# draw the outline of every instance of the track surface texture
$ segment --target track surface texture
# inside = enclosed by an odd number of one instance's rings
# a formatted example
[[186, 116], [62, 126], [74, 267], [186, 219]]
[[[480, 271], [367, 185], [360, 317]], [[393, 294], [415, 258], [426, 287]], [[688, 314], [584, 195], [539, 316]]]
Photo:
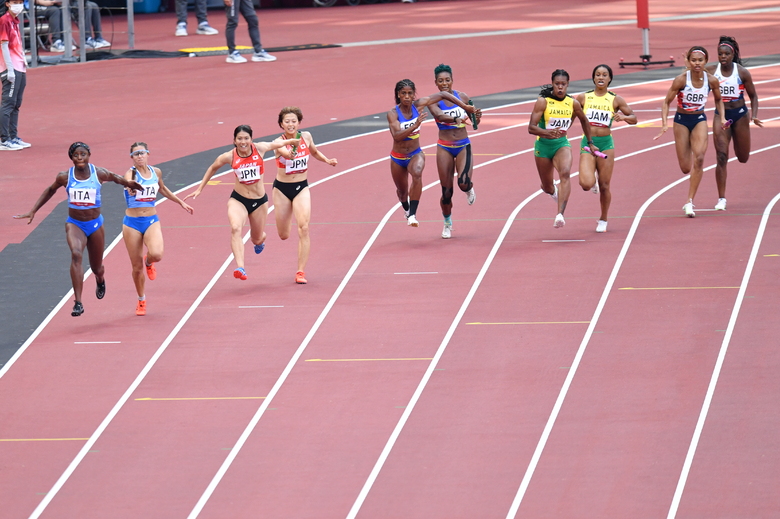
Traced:
[[[721, 33], [736, 37], [758, 90], [765, 128], [751, 127], [752, 155], [748, 163], [729, 162], [728, 210], [715, 212], [714, 147], [710, 141], [694, 220], [682, 215], [689, 182], [679, 171], [671, 131], [658, 141], [660, 103], [680, 67], [618, 68], [620, 58], [633, 62], [642, 50], [633, 1], [557, 2], [452, 0], [258, 11], [263, 43], [279, 57], [272, 63], [225, 64], [224, 55], [162, 59], [119, 59], [30, 69], [19, 134], [34, 147], [0, 156], [2, 332], [0, 342], [0, 518], [10, 518], [514, 518], [772, 518], [780, 508], [780, 398], [777, 306], [780, 301], [780, 178], [780, 55], [776, 54], [780, 9], [768, 1], [749, 1], [728, 12], [706, 2], [651, 2], [651, 49], [655, 59], [676, 58], [691, 45], [705, 45], [712, 56]], [[157, 280], [147, 283], [148, 315], [137, 318], [130, 265], [120, 234], [124, 203], [119, 185], [104, 186], [107, 294], [100, 302], [92, 297], [93, 275], [85, 279], [84, 316], [72, 318], [64, 197], [58, 193], [28, 226], [10, 216], [25, 212], [58, 172], [70, 166], [65, 150], [78, 139], [92, 146], [92, 162], [121, 174], [130, 166], [129, 144], [145, 140], [170, 189], [188, 194], [217, 154], [230, 149], [233, 127], [251, 123], [257, 141], [276, 138], [279, 108], [300, 105], [306, 128], [327, 156], [340, 160], [336, 169], [315, 161], [308, 173], [313, 202], [308, 285], [294, 284], [297, 238], [278, 239], [274, 211], [269, 212], [267, 249], [258, 257], [246, 246], [248, 281], [234, 280], [225, 207], [233, 173], [217, 177], [195, 202], [192, 217], [169, 201], [158, 205], [166, 245]], [[616, 74], [612, 87], [637, 111], [638, 126], [615, 125], [616, 158], [608, 233], [597, 234], [598, 197], [578, 187], [576, 155], [565, 228], [553, 229], [554, 203], [540, 191], [527, 124], [539, 90], [557, 67], [570, 72], [570, 95], [591, 89], [590, 72], [599, 63], [611, 64]], [[457, 189], [453, 200], [453, 239], [442, 240], [434, 124], [423, 124], [421, 142], [427, 157], [418, 228], [407, 227], [389, 174], [387, 118], [395, 82], [410, 77], [421, 97], [436, 91], [432, 69], [441, 62], [452, 65], [455, 89], [468, 93], [485, 112], [479, 129], [471, 132], [477, 200], [471, 207]], [[136, 16], [136, 48], [163, 51], [225, 45], [223, 35], [173, 38], [175, 16], [165, 13]], [[114, 48], [126, 47], [125, 25], [113, 20]], [[223, 32], [224, 13], [214, 9], [209, 21]], [[238, 45], [249, 44], [243, 19], [237, 30]], [[276, 167], [268, 160], [265, 180], [269, 193]], [[306, 44], [339, 44], [332, 48], [294, 50]]]

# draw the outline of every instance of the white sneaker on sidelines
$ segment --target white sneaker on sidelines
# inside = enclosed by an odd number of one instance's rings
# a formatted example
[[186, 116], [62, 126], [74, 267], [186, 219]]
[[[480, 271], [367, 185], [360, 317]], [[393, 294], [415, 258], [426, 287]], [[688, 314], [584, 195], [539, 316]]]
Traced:
[[560, 228], [564, 227], [565, 223], [564, 216], [560, 213], [556, 215], [554, 223], [554, 228]]
[[715, 210], [724, 211], [726, 210], [727, 202], [726, 198], [719, 198], [714, 208]]
[[597, 223], [596, 233], [605, 233], [607, 230], [607, 223], [609, 222], [602, 220], [598, 220]]
[[475, 192], [473, 186], [472, 187], [467, 193], [466, 191], [467, 200], [468, 204], [472, 206], [476, 199], [476, 197]]
[[50, 46], [49, 51], [51, 52], [64, 53], [65, 49], [65, 47], [62, 41], [61, 40], [57, 40]]
[[31, 147], [31, 144], [21, 140], [18, 136], [10, 140], [11, 142], [22, 147], [23, 148], [27, 148]]
[[175, 32], [175, 36], [188, 36], [187, 28], [187, 24], [185, 23], [178, 23]]
[[227, 56], [226, 61], [228, 63], [246, 63], [247, 59], [242, 56], [238, 51], [235, 50]]
[[10, 140], [6, 140], [8, 141], [4, 141], [0, 142], [0, 151], [3, 151], [20, 150], [24, 148]]
[[111, 46], [111, 43], [101, 37], [102, 38], [97, 38], [93, 40], [93, 48], [97, 49], [109, 47]]
[[695, 217], [694, 206], [691, 200], [688, 203], [684, 204], [683, 208], [682, 208], [686, 216], [690, 217], [691, 218]]
[[268, 53], [264, 49], [259, 52], [255, 52], [251, 58], [253, 62], [269, 62], [276, 61], [276, 57]]
[[204, 23], [200, 23], [197, 29], [196, 33], [199, 35], [214, 35], [219, 34], [219, 31], [208, 25], [205, 21]]
[[419, 223], [415, 215], [409, 215], [407, 218], [407, 225], [410, 226], [415, 227], [419, 227]]

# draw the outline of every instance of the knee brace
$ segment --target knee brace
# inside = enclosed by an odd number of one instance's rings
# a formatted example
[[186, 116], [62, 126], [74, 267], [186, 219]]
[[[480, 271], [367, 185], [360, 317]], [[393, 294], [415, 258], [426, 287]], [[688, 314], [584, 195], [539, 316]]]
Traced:
[[469, 191], [472, 187], [472, 183], [470, 178], [471, 164], [472, 158], [471, 147], [470, 143], [466, 145], [466, 157], [463, 172], [460, 173], [458, 177], [458, 184], [460, 189], [465, 192]]
[[453, 193], [453, 189], [442, 186], [442, 194], [441, 201], [443, 205], [450, 205]]

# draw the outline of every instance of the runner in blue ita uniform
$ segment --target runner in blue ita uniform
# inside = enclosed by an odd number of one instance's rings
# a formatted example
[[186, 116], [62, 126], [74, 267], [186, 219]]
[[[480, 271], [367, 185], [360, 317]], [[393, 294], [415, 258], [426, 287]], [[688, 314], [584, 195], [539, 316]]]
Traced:
[[[131, 145], [130, 154], [134, 164], [125, 174], [124, 179], [136, 181], [144, 188], [140, 190], [126, 190], [125, 195], [128, 208], [123, 223], [123, 236], [132, 266], [132, 275], [138, 297], [136, 315], [141, 316], [146, 315], [145, 280], [144, 270], [151, 281], [155, 280], [157, 275], [154, 263], [161, 261], [163, 254], [163, 239], [160, 222], [155, 208], [157, 195], [161, 194], [178, 204], [189, 213], [193, 214], [193, 208], [180, 199], [163, 184], [161, 169], [148, 165], [149, 150], [145, 142], [136, 142]], [[149, 252], [144, 255], [144, 244]]]
[[71, 262], [70, 271], [75, 299], [71, 316], [79, 316], [85, 311], [82, 303], [83, 273], [82, 260], [84, 248], [88, 251], [90, 267], [95, 276], [97, 284], [96, 298], [103, 299], [106, 289], [103, 261], [104, 237], [103, 218], [101, 214], [101, 183], [111, 181], [131, 189], [140, 190], [144, 188], [136, 181], [128, 180], [105, 169], [89, 164], [90, 148], [82, 142], [75, 142], [69, 147], [68, 154], [75, 166], [56, 175], [55, 182], [45, 189], [30, 212], [20, 215], [14, 215], [15, 219], [28, 219], [28, 224], [32, 222], [36, 213], [56, 192], [61, 187], [65, 187], [68, 197], [68, 216], [65, 226], [67, 242], [71, 252]]

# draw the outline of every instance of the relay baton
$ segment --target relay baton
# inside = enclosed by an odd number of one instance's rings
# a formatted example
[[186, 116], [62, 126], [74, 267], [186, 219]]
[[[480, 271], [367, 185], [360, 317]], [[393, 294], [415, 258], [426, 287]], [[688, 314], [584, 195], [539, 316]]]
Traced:
[[[478, 129], [478, 125], [477, 123], [476, 116], [474, 113], [470, 114], [469, 114], [473, 127], [474, 131]], [[473, 106], [473, 103], [470, 99], [468, 103], [471, 106]]]
[[585, 146], [584, 148], [583, 146], [583, 150], [589, 153], [591, 153], [591, 152], [598, 157], [603, 158], [607, 158], [607, 155], [599, 151], [591, 151], [591, 149], [589, 146]]

